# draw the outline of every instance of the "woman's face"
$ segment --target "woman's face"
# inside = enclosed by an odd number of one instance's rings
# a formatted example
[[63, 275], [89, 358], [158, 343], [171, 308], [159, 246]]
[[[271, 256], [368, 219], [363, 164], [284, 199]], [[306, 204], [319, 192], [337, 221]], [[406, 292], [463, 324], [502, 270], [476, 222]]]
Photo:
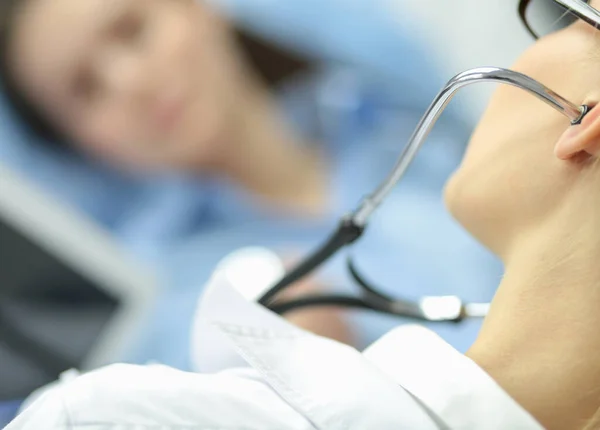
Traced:
[[24, 7], [18, 16], [10, 53], [13, 74], [26, 96], [85, 151], [128, 168], [154, 169], [161, 168], [180, 169], [210, 165], [230, 139], [228, 128], [240, 95], [240, 70], [228, 29], [208, 8], [193, 0], [24, 0]]
[[[513, 234], [522, 229], [544, 222], [546, 217], [559, 209], [583, 170], [590, 167], [584, 156], [565, 161], [555, 155], [555, 144], [570, 125], [568, 119], [525, 92], [512, 87], [501, 86], [497, 91], [473, 136], [462, 165], [448, 184], [446, 192], [447, 205], [455, 217], [473, 234], [494, 251], [501, 254]], [[511, 68], [534, 78], [576, 104], [593, 104], [600, 101], [600, 31], [581, 21], [567, 28], [540, 39]], [[598, 7], [598, 1], [593, 1], [592, 6]]]

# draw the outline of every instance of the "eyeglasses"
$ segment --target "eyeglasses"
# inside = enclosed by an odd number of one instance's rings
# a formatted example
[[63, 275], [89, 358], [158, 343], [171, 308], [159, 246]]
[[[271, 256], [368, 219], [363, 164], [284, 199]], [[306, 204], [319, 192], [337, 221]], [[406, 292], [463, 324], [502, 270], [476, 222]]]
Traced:
[[589, 4], [591, 0], [521, 0], [519, 4], [519, 13], [522, 21], [530, 33], [537, 39], [562, 29], [572, 24], [576, 21], [580, 19], [586, 22], [596, 28], [600, 28], [600, 12]]

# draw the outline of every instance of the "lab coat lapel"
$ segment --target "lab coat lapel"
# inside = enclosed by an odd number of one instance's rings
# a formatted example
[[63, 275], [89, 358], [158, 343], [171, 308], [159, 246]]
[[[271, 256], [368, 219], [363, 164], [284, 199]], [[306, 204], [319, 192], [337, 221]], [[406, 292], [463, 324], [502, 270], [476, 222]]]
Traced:
[[293, 407], [305, 416], [316, 428], [325, 430], [374, 429], [386, 429], [395, 423], [403, 424], [400, 428], [427, 430], [438, 428], [419, 404], [402, 388], [369, 363], [358, 351], [338, 343], [310, 334], [295, 327], [257, 304], [249, 302], [227, 284], [222, 284], [219, 289], [214, 289], [206, 302], [214, 305], [226, 303], [235, 313], [228, 312], [224, 315], [211, 315], [211, 324], [229, 340], [235, 349], [252, 367], [256, 369], [273, 389]]
[[520, 430], [543, 430], [542, 426], [526, 411], [511, 398], [495, 381], [470, 359], [461, 354], [445, 342], [436, 334], [420, 326], [412, 325], [401, 327], [391, 332], [376, 343], [364, 353], [365, 357], [407, 390], [451, 429], [472, 430], [503, 430], [507, 429]]

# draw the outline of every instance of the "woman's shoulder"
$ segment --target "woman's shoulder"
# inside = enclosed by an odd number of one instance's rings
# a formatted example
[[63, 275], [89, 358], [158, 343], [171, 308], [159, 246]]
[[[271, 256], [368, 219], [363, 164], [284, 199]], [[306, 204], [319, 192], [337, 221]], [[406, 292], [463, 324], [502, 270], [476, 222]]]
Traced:
[[[458, 353], [449, 353], [433, 334], [422, 328], [407, 327], [394, 331], [364, 354], [334, 342], [303, 333], [289, 333], [225, 324], [220, 327], [249, 359], [251, 367], [223, 371], [213, 374], [190, 373], [158, 365], [145, 366], [115, 365], [62, 382], [44, 394], [23, 413], [7, 430], [60, 429], [80, 430], [85, 428], [110, 429], [132, 426], [143, 428], [167, 427], [186, 428], [242, 428], [248, 430], [270, 428], [298, 430], [318, 429], [339, 430], [351, 428], [478, 429], [542, 429], [534, 420]], [[418, 342], [408, 346], [422, 345], [407, 358], [397, 361], [403, 342]]]
[[303, 430], [312, 428], [308, 422], [284, 402], [250, 370], [234, 370], [212, 375], [190, 373], [159, 365], [142, 366], [118, 364], [76, 377], [58, 384], [45, 393], [6, 429], [11, 430], [65, 429], [76, 430], [93, 427], [99, 429], [130, 428], [242, 428], [246, 429], [283, 428]]
[[[363, 353], [353, 348], [299, 329], [245, 297], [227, 282], [228, 278], [216, 276], [200, 304], [197, 331], [213, 330], [216, 335], [197, 358], [212, 370], [225, 369], [211, 374], [185, 372], [159, 365], [147, 366], [115, 365], [87, 374], [66, 379], [38, 398], [7, 430], [70, 429], [82, 430], [92, 425], [99, 429], [134, 426], [141, 428], [172, 427], [180, 428], [315, 429], [337, 430], [382, 428], [439, 429], [541, 429], [534, 419], [513, 400], [477, 365], [442, 341], [438, 336], [419, 326], [404, 326], [393, 331]], [[227, 358], [232, 354], [243, 357], [247, 367], [226, 369]]]
[[211, 375], [185, 372], [159, 365], [145, 366], [113, 365], [57, 385], [43, 395], [9, 426], [6, 430], [61, 429], [80, 430], [92, 426], [99, 429], [135, 427], [217, 428], [257, 430], [268, 428], [299, 430], [319, 429], [338, 430], [347, 429], [350, 423], [359, 423], [356, 428], [383, 428], [387, 425], [396, 424], [403, 428], [436, 429], [423, 410], [397, 386], [390, 384], [387, 389], [369, 393], [379, 381], [365, 377], [364, 371], [356, 375], [339, 354], [328, 360], [336, 360], [335, 366], [339, 369], [333, 376], [320, 372], [318, 368], [308, 376], [298, 369], [283, 378], [281, 369], [274, 370], [270, 376], [265, 377], [268, 367], [259, 370], [252, 368], [225, 371]]

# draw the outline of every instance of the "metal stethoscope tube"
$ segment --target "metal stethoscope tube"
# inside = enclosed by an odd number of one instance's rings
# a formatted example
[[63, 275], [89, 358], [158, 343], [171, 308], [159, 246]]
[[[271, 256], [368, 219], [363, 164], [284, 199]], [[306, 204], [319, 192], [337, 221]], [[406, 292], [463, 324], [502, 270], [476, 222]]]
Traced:
[[535, 96], [569, 118], [572, 124], [578, 124], [583, 118], [588, 110], [587, 106], [577, 106], [533, 79], [520, 73], [505, 69], [492, 67], [483, 67], [469, 70], [459, 74], [449, 81], [430, 106], [418, 125], [390, 175], [361, 205], [353, 214], [352, 218], [356, 225], [365, 226], [369, 218], [401, 179], [417, 154], [438, 119], [457, 92], [464, 87], [481, 82], [492, 82], [511, 85], [524, 90]]

